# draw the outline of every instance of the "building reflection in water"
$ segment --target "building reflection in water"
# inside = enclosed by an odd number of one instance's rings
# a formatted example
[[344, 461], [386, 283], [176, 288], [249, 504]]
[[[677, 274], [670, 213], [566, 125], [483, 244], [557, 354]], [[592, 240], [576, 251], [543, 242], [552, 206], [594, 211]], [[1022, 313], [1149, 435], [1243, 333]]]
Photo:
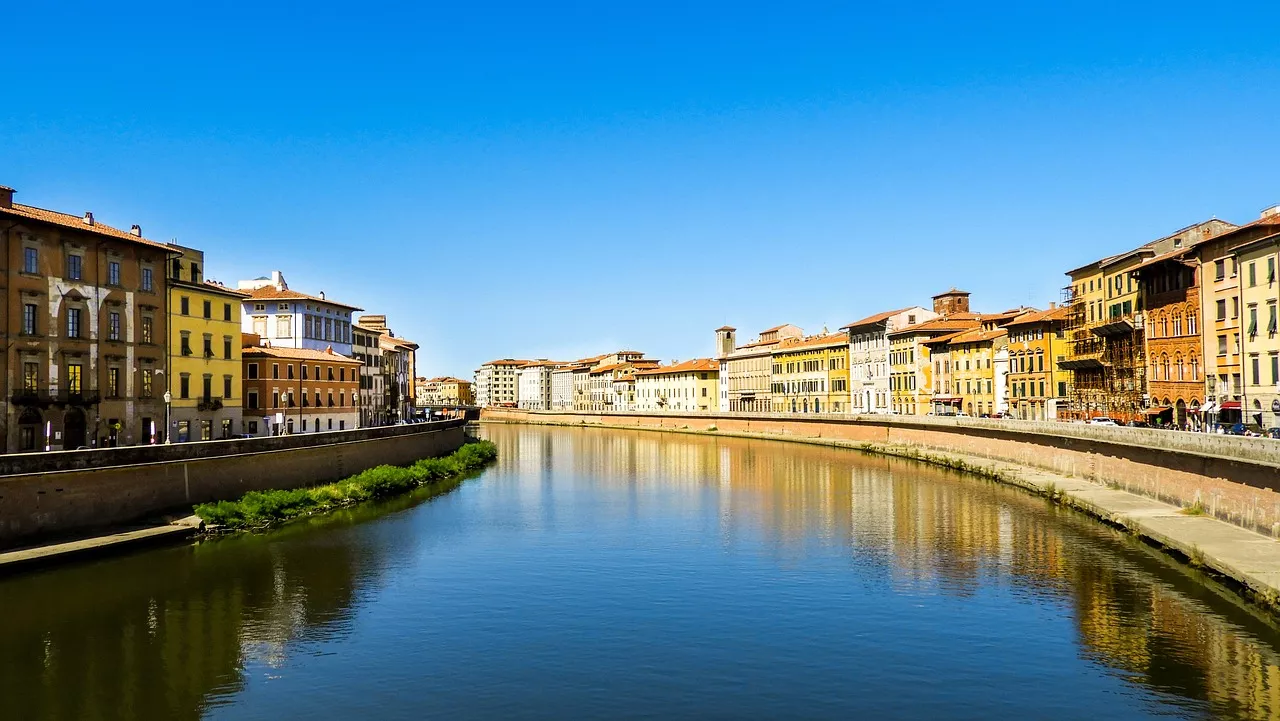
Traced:
[[[623, 490], [621, 501], [599, 511], [638, 519], [674, 511], [705, 515], [725, 543], [750, 542], [785, 563], [819, 547], [838, 550], [859, 574], [877, 575], [903, 593], [935, 593], [966, 599], [991, 582], [1014, 586], [1031, 600], [1070, 608], [1084, 654], [1136, 684], [1211, 703], [1217, 711], [1245, 718], [1280, 718], [1280, 662], [1273, 645], [1279, 636], [1269, 621], [1190, 579], [1165, 559], [1120, 534], [1010, 488], [910, 462], [870, 457], [846, 450], [754, 440], [646, 432], [500, 427], [485, 430], [501, 448], [497, 471], [467, 489], [468, 494], [519, 494], [521, 522], [534, 529], [554, 526], [563, 508], [556, 499], [589, 484]], [[195, 719], [245, 688], [247, 668], [273, 668], [309, 646], [338, 640], [352, 632], [355, 610], [410, 561], [420, 540], [408, 513], [387, 517], [386, 508], [360, 509], [272, 534], [160, 551], [0, 580], [0, 690], [5, 716], [18, 719]], [[391, 507], [408, 507], [421, 499], [402, 499]]]
[[[661, 496], [638, 495], [634, 512], [644, 513], [644, 503], [681, 501], [718, 514], [726, 537], [757, 533], [779, 557], [802, 553], [810, 543], [839, 546], [855, 557], [862, 572], [881, 572], [903, 592], [937, 592], [964, 598], [986, 583], [1012, 579], [1021, 592], [1043, 601], [1070, 605], [1084, 652], [1097, 662], [1146, 687], [1208, 702], [1230, 717], [1280, 719], [1280, 658], [1273, 645], [1280, 637], [1273, 620], [1191, 579], [1171, 562], [1118, 532], [1017, 490], [910, 461], [865, 456], [848, 450], [757, 440], [668, 433], [511, 427], [491, 431], [506, 461], [526, 467], [562, 467], [594, 482], [667, 489]], [[522, 454], [536, 447], [540, 459], [511, 458], [517, 447]], [[669, 493], [673, 486], [698, 492]]]

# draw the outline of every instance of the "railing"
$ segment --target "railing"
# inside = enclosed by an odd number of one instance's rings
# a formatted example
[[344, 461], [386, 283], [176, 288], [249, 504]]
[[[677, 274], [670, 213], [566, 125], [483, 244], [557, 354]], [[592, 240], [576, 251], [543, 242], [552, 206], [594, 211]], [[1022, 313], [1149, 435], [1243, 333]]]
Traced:
[[222, 398], [205, 396], [198, 399], [197, 406], [197, 411], [216, 411], [223, 408]]

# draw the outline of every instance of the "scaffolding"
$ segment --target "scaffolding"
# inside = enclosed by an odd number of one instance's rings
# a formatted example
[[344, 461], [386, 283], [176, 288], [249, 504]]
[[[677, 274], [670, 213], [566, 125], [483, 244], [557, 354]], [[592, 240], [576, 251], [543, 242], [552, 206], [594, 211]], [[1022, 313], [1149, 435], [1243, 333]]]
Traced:
[[1122, 422], [1144, 420], [1144, 395], [1146, 384], [1142, 319], [1140, 314], [1119, 315], [1092, 321], [1086, 320], [1086, 300], [1069, 285], [1063, 292], [1063, 302], [1069, 309], [1064, 327], [1071, 353], [1058, 366], [1069, 374], [1066, 409], [1060, 409], [1060, 417], [1077, 420], [1103, 416]]

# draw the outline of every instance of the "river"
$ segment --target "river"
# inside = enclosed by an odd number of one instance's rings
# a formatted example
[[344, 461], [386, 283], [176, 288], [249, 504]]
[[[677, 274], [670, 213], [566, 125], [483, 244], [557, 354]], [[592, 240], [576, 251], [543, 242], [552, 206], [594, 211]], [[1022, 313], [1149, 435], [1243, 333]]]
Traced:
[[641, 719], [988, 719], [1279, 718], [1280, 631], [1273, 619], [1121, 532], [1017, 490], [914, 462], [785, 442], [600, 429], [484, 426], [501, 451], [496, 465], [460, 484], [290, 525], [274, 532], [159, 549], [0, 579], [0, 718], [9, 719]]

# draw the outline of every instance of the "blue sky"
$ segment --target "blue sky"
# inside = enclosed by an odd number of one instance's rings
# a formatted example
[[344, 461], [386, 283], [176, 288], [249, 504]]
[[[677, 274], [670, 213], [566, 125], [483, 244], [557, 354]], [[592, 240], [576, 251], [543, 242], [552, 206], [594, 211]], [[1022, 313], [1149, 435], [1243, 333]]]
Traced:
[[1076, 3], [1056, 8], [1038, 4], [659, 3], [239, 4], [68, 3], [6, 7], [6, 89], [0, 100], [0, 183], [18, 188], [17, 201], [77, 213], [206, 250], [209, 276], [232, 282], [282, 269], [294, 287], [386, 313], [397, 332], [420, 342], [420, 373], [468, 376], [478, 363], [500, 356], [573, 358], [628, 346], [667, 360], [711, 355], [714, 328], [729, 322], [744, 335], [787, 321], [816, 332], [888, 308], [918, 303], [953, 285], [972, 291], [977, 311], [1057, 300], [1066, 270], [1213, 216], [1244, 223], [1280, 199], [1280, 176], [1274, 165], [1280, 114], [1280, 8], [1274, 4]]

